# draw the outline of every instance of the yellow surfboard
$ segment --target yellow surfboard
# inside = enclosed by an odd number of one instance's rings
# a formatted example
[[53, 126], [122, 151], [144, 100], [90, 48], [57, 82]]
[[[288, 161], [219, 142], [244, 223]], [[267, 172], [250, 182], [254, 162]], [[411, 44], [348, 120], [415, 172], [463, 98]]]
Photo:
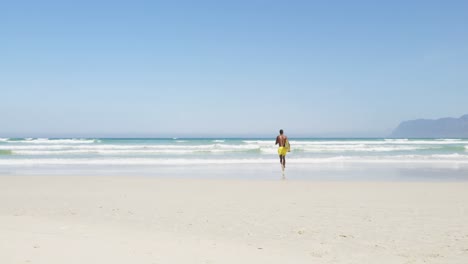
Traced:
[[290, 152], [290, 145], [289, 140], [286, 140], [285, 146], [288, 152]]

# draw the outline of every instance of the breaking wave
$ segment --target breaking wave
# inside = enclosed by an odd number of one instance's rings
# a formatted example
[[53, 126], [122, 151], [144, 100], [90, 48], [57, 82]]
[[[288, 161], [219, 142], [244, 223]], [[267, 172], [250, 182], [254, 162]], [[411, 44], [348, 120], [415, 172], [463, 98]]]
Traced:
[[[8, 160], [0, 159], [0, 165], [11, 165], [15, 166], [20, 165], [188, 165], [211, 164], [270, 164], [277, 163], [277, 159], [270, 158], [236, 159], [185, 159], [181, 158], [175, 159], [134, 158], [102, 158], [84, 159], [62, 158], [50, 158], [46, 159], [18, 159]], [[305, 164], [340, 163], [430, 163], [457, 163], [468, 164], [468, 155], [450, 154], [452, 155], [432, 155], [428, 156], [416, 155], [407, 155], [383, 157], [366, 156], [354, 157], [339, 156], [324, 158], [301, 158], [288, 160], [288, 163], [299, 164]]]

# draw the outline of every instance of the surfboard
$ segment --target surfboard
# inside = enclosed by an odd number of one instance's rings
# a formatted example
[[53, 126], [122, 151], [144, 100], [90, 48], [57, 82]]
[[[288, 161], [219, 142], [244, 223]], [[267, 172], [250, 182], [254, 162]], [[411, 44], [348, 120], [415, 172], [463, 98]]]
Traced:
[[287, 150], [287, 152], [290, 152], [290, 145], [289, 140], [286, 140], [285, 146]]

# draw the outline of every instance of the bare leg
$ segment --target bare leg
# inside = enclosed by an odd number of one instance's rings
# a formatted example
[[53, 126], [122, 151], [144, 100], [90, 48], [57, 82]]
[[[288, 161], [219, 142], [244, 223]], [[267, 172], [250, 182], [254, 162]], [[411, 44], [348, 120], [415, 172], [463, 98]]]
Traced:
[[283, 171], [285, 168], [285, 156], [281, 155], [280, 156], [280, 163]]
[[283, 168], [285, 168], [286, 162], [285, 156], [283, 156], [282, 162]]

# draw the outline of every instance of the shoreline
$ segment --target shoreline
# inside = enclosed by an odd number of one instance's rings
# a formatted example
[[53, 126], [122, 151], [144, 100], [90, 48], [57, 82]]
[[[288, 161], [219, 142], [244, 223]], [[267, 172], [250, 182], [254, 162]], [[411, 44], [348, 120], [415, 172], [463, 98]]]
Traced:
[[26, 167], [10, 170], [0, 169], [0, 177], [5, 176], [30, 177], [34, 176], [47, 177], [92, 177], [144, 177], [160, 179], [190, 179], [195, 180], [199, 179], [240, 180], [266, 180], [274, 181], [283, 179], [295, 181], [340, 182], [452, 182], [468, 182], [468, 168], [456, 166], [450, 168], [430, 167], [432, 168], [415, 167], [363, 166], [356, 166], [352, 167], [336, 165], [328, 167], [318, 166], [307, 166], [303, 167], [292, 164], [287, 165], [284, 175], [281, 170], [280, 165], [274, 166], [258, 166], [214, 165], [168, 166], [139, 166], [129, 167], [125, 166], [103, 167], [71, 166], [63, 167]]

